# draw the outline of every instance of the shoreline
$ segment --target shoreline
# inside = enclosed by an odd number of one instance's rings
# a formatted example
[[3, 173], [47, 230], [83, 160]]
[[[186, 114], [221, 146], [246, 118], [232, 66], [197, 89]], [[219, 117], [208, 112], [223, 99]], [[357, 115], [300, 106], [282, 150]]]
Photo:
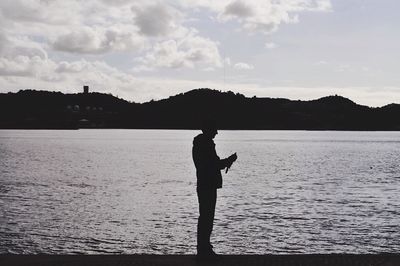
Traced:
[[133, 265], [131, 266], [148, 265], [154, 266], [177, 265], [187, 266], [196, 265], [222, 265], [237, 266], [248, 265], [293, 266], [337, 266], [341, 265], [346, 266], [396, 266], [400, 265], [400, 254], [314, 254], [292, 255], [221, 255], [221, 260], [214, 262], [197, 262], [195, 255], [146, 255], [141, 255], [0, 255], [0, 265], [9, 266], [29, 266], [33, 265], [48, 266], [58, 265], [67, 266], [95, 265], [102, 266], [124, 266]]
[[[182, 128], [116, 128], [101, 128], [103, 127], [95, 128], [96, 127], [90, 128], [57, 128], [45, 127], [41, 128], [25, 127], [5, 128], [0, 127], [0, 130], [7, 131], [15, 131], [19, 130], [24, 131], [46, 131], [50, 130], [59, 131], [67, 131], [90, 130], [127, 130], [150, 131], [200, 131], [200, 129]], [[377, 130], [373, 129], [363, 130], [341, 129], [218, 129], [218, 131], [238, 131], [257, 132], [262, 131], [269, 132], [276, 131], [299, 132], [361, 132], [365, 133], [372, 132], [400, 132], [400, 127], [399, 129]]]

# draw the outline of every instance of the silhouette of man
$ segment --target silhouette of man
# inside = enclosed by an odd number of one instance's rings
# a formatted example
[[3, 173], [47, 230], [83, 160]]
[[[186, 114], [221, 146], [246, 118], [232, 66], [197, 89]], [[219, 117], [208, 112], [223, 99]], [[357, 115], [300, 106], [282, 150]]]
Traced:
[[236, 153], [224, 159], [220, 159], [217, 154], [215, 148], [214, 138], [218, 133], [215, 121], [205, 121], [202, 125], [202, 133], [195, 137], [193, 141], [193, 145], [192, 154], [194, 163], [196, 168], [197, 184], [197, 193], [199, 205], [199, 215], [197, 229], [197, 252], [198, 258], [212, 258], [218, 256], [213, 250], [210, 241], [211, 232], [212, 234], [217, 194], [217, 189], [222, 188], [222, 176], [220, 171], [226, 167], [226, 172], [237, 158]]

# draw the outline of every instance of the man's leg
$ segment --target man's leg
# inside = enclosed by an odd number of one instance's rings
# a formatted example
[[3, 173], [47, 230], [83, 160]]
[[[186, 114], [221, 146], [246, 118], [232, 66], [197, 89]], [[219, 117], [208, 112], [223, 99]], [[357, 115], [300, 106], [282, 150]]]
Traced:
[[214, 190], [210, 192], [209, 199], [210, 202], [209, 205], [207, 225], [207, 243], [211, 250], [212, 247], [210, 242], [210, 238], [213, 230], [214, 219], [215, 215], [215, 211], [217, 195], [217, 190]]
[[212, 249], [210, 242], [210, 237], [213, 229], [213, 225], [215, 213], [215, 209], [216, 201], [217, 194], [215, 189], [211, 190], [203, 190], [197, 191], [198, 198], [199, 204], [199, 211], [200, 213], [198, 221], [197, 234], [197, 249], [198, 253], [210, 253]]

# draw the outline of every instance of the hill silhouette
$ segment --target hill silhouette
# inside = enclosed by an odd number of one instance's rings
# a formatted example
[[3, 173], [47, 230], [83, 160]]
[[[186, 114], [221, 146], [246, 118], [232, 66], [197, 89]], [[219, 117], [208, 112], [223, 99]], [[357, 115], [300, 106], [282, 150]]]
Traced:
[[400, 130], [400, 104], [392, 104], [377, 108], [373, 108], [357, 104], [346, 98], [336, 95], [309, 101], [298, 101], [276, 98], [245, 97], [243, 94], [206, 89], [197, 89], [161, 100], [142, 103], [134, 103], [115, 97], [110, 94], [90, 93], [64, 94], [60, 92], [25, 90], [14, 93], [6, 93], [0, 94], [0, 128], [47, 128], [51, 129], [74, 128], [122, 128], [165, 129], [197, 129], [200, 121], [207, 117], [211, 117], [217, 120], [221, 129], [234, 129], [267, 130], [271, 129], [298, 130]]

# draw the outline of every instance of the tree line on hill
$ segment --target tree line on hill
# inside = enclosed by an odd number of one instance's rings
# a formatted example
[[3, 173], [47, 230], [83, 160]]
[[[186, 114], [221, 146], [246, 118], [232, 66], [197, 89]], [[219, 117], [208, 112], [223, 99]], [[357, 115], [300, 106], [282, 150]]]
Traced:
[[65, 129], [88, 128], [121, 128], [144, 129], [198, 129], [203, 119], [212, 119], [216, 120], [220, 129], [245, 130], [400, 130], [400, 104], [391, 104], [376, 108], [359, 105], [348, 99], [340, 96], [331, 96], [309, 101], [297, 101], [275, 98], [246, 97], [242, 94], [208, 89], [197, 89], [161, 100], [142, 103], [134, 103], [115, 97], [110, 94], [90, 93], [65, 94], [58, 92], [23, 90], [16, 93], [0, 93], [0, 128], [7, 129]]

